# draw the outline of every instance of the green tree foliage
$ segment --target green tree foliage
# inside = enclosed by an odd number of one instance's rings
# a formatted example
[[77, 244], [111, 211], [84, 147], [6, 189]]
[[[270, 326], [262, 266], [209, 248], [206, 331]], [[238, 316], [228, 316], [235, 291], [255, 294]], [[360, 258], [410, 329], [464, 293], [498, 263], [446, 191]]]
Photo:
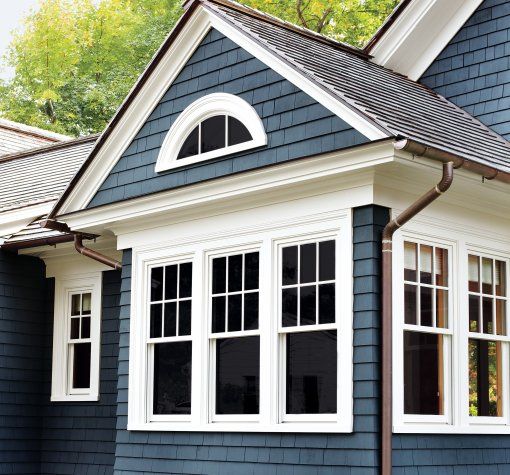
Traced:
[[[14, 36], [4, 63], [14, 68], [14, 78], [0, 84], [0, 114], [12, 120], [76, 136], [84, 135], [102, 130], [177, 20], [182, 13], [181, 0], [41, 0], [39, 9], [27, 16], [22, 26]], [[244, 0], [246, 4], [339, 40], [360, 46], [369, 38], [399, 0]]]

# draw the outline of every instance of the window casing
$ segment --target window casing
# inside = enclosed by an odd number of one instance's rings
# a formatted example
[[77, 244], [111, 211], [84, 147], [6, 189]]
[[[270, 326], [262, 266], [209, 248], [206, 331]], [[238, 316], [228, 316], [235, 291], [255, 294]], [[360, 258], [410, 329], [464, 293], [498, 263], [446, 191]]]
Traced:
[[98, 400], [99, 396], [100, 329], [101, 321], [101, 272], [91, 275], [56, 279], [55, 289], [52, 382], [51, 401], [91, 401]]
[[[143, 289], [133, 302], [135, 308], [140, 305], [140, 318], [137, 323], [136, 311], [132, 313], [130, 353], [130, 380], [147, 381], [147, 386], [130, 386], [128, 424], [129, 430], [161, 430], [308, 431], [335, 432], [352, 431], [352, 297], [349, 285], [352, 281], [350, 228], [348, 216], [328, 222], [295, 227], [291, 231], [271, 228], [241, 237], [227, 234], [222, 240], [205, 240], [190, 246], [183, 245], [168, 249], [134, 250], [133, 275], [135, 288]], [[192, 347], [191, 366], [191, 413], [184, 417], [167, 414], [153, 414], [153, 369], [150, 330], [150, 284], [146, 281], [152, 269], [172, 265], [179, 262], [190, 262], [193, 266], [191, 334], [187, 336]], [[336, 259], [327, 263], [334, 268], [332, 278], [317, 276], [312, 281], [296, 284], [317, 289], [328, 285], [323, 300], [329, 298], [329, 312], [316, 310], [317, 318], [324, 313], [330, 321], [296, 328], [281, 327], [281, 255], [283, 248], [295, 246], [322, 246], [327, 242], [336, 254]], [[294, 375], [300, 388], [315, 388], [315, 399], [310, 397], [306, 410], [288, 411], [286, 402], [288, 357], [286, 340], [291, 338], [297, 366], [304, 358], [303, 348], [310, 353], [309, 346], [320, 348], [327, 341], [326, 352], [333, 360], [327, 370], [317, 376], [333, 385], [334, 397], [329, 397], [322, 389], [322, 383], [305, 385], [301, 374]], [[144, 344], [138, 347], [140, 333], [145, 334]], [[317, 371], [316, 359], [307, 369]], [[337, 300], [332, 304], [333, 293]]]
[[267, 138], [262, 121], [253, 107], [240, 97], [231, 94], [221, 93], [214, 93], [205, 96], [192, 103], [175, 120], [166, 136], [161, 148], [155, 168], [156, 172], [160, 172], [227, 155], [267, 145]]
[[[509, 249], [504, 243], [492, 242], [489, 237], [481, 239], [462, 231], [451, 232], [419, 224], [413, 224], [412, 230], [399, 233], [394, 241], [394, 273], [393, 277], [394, 299], [394, 346], [393, 350], [394, 372], [394, 431], [399, 432], [497, 433], [510, 433], [509, 400], [509, 342], [506, 315], [508, 311], [508, 281], [507, 276]], [[425, 267], [431, 268], [430, 256], [442, 248], [441, 259], [433, 261], [434, 269], [432, 279], [425, 284], [418, 272], [412, 273], [421, 266], [421, 247], [426, 250]], [[433, 289], [430, 317], [426, 316], [426, 325], [420, 324], [420, 286]], [[416, 355], [421, 350], [424, 357], [421, 365]], [[436, 393], [437, 386], [437, 404], [433, 403], [432, 393]], [[420, 393], [425, 404], [420, 407]], [[409, 392], [407, 385], [413, 383]], [[437, 319], [436, 314], [445, 315]]]

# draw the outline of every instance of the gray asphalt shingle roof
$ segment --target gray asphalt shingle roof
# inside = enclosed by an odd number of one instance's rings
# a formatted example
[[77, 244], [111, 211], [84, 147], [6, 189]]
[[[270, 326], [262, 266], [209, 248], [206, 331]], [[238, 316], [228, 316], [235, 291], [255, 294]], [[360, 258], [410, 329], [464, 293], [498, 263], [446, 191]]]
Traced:
[[66, 143], [32, 150], [15, 155], [0, 157], [0, 213], [11, 210], [45, 202], [54, 201], [58, 198], [85, 160], [93, 146], [97, 136], [93, 136], [89, 138], [70, 141]]
[[266, 20], [266, 15], [227, 3], [203, 0], [203, 4], [213, 13], [229, 23], [299, 71], [308, 78], [326, 89], [336, 98], [385, 131], [387, 135], [411, 139], [455, 154], [463, 158], [489, 166], [505, 172], [510, 172], [510, 144], [504, 139], [463, 110], [425, 86], [371, 62], [356, 51], [320, 41], [310, 34], [306, 35], [286, 27], [284, 23], [272, 17]]

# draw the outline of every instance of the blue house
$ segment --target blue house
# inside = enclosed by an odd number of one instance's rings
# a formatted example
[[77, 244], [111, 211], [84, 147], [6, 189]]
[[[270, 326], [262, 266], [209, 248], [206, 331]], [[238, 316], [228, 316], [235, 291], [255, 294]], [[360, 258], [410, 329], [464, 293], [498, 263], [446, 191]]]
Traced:
[[45, 144], [0, 156], [0, 474], [176, 474], [373, 475], [510, 474], [510, 142], [510, 0], [404, 0], [364, 49], [353, 48], [227, 0], [193, 0], [102, 135]]

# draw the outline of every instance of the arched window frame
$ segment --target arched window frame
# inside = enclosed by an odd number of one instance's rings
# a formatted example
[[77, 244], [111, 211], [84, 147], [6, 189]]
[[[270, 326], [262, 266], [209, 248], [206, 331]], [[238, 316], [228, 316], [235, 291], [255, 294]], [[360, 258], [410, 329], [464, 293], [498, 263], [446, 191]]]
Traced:
[[[244, 100], [234, 95], [225, 93], [214, 93], [203, 97], [194, 102], [185, 109], [175, 121], [166, 136], [161, 148], [155, 168], [156, 173], [196, 163], [266, 145], [267, 138], [262, 121], [253, 107]], [[226, 147], [177, 160], [178, 154], [184, 142], [197, 125], [204, 120], [217, 115], [228, 115], [242, 122], [252, 136], [252, 140], [235, 145]]]

